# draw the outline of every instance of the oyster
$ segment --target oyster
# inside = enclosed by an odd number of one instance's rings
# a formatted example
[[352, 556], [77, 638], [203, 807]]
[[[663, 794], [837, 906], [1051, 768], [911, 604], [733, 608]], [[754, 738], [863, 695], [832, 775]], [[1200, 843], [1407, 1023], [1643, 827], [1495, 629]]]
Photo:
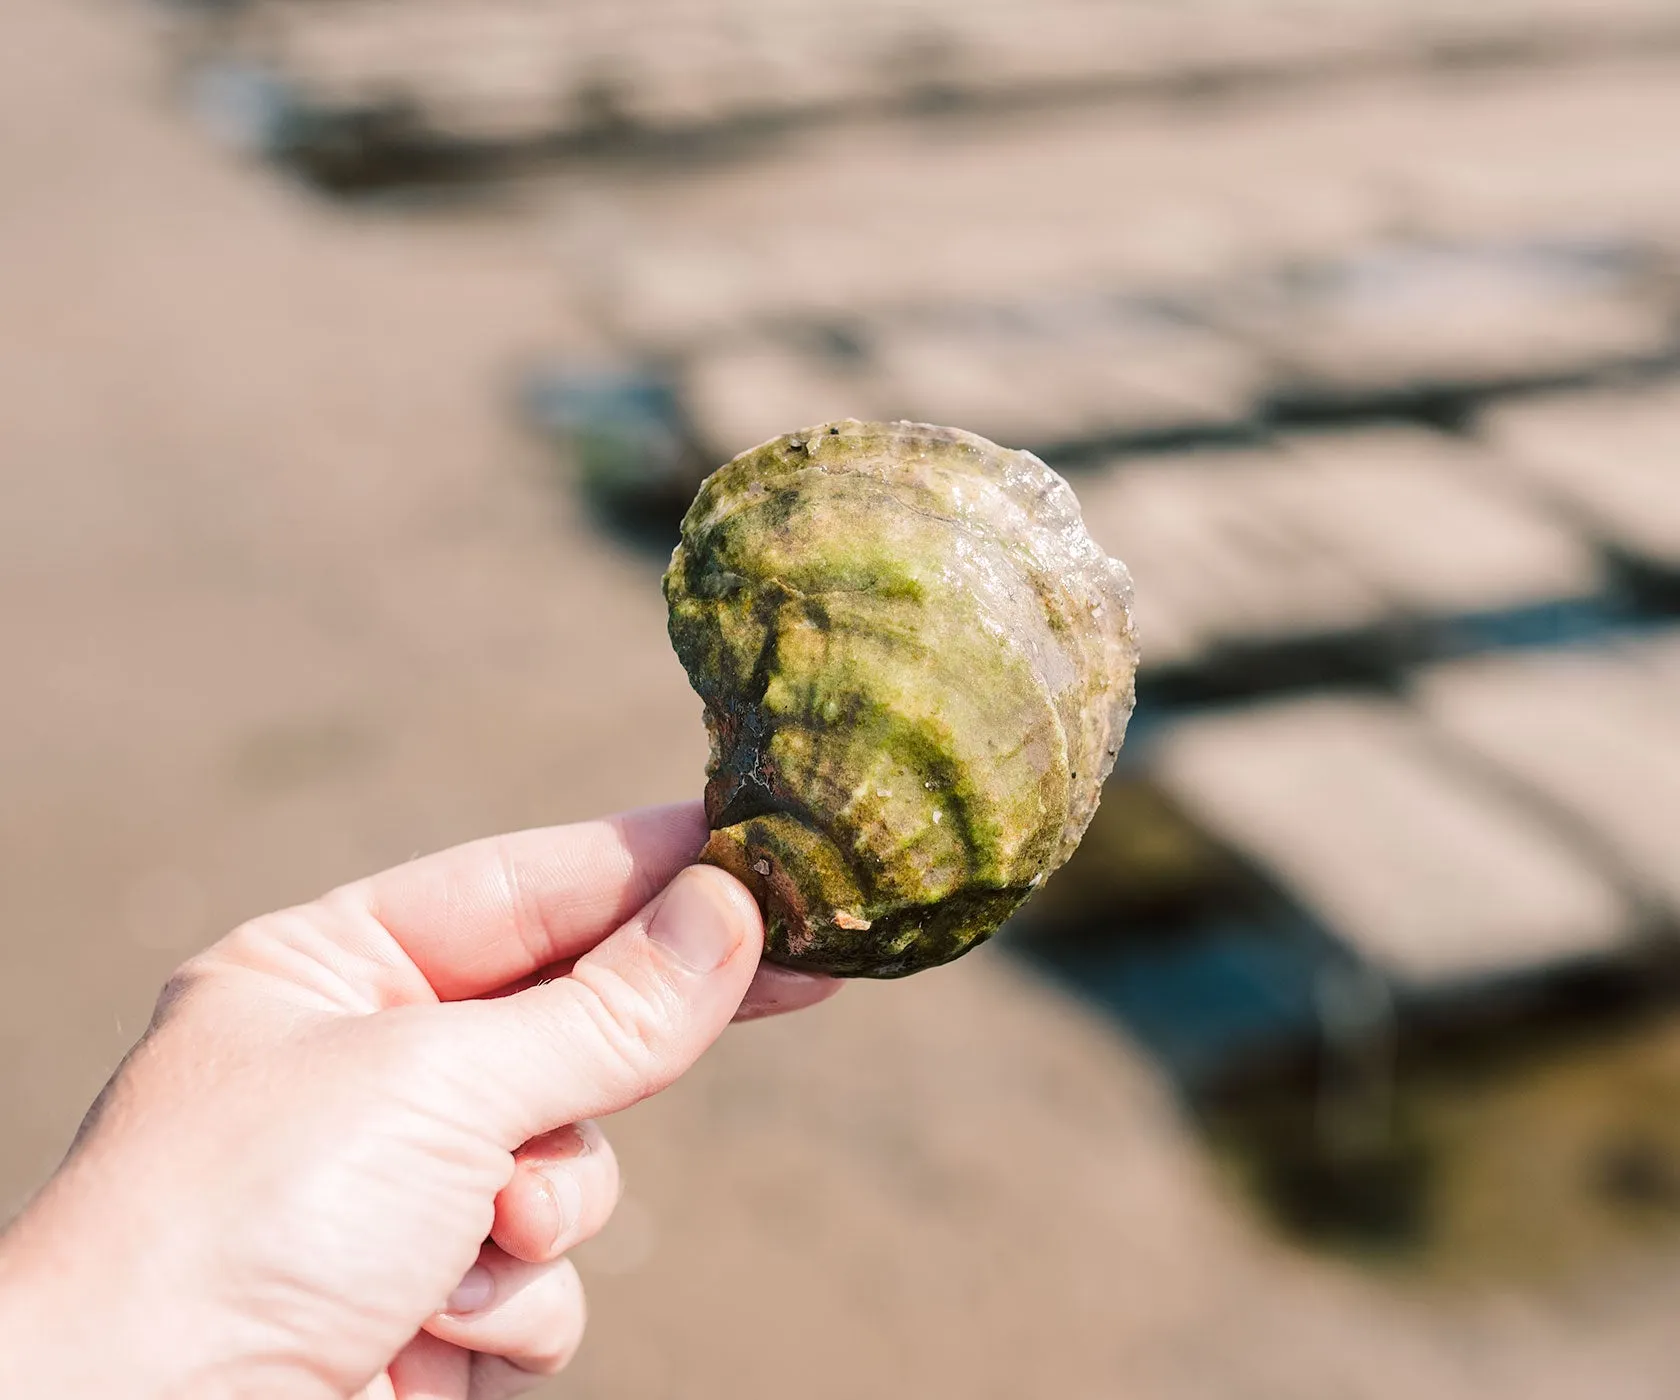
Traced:
[[784, 436], [742, 454], [706, 479], [688, 512], [664, 584], [672, 643], [703, 703], [712, 746], [704, 803], [712, 833], [703, 856], [746, 882], [766, 912], [767, 954], [782, 965], [849, 976], [897, 977], [950, 961], [986, 938], [1073, 852], [1093, 815], [1131, 714], [1136, 656], [1128, 572], [1089, 539], [1070, 487], [1038, 459], [956, 429], [844, 420]]

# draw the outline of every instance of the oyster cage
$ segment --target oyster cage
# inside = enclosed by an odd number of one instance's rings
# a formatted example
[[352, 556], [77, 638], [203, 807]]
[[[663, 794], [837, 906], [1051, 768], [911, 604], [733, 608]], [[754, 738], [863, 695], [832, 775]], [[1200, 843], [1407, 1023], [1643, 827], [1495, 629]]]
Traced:
[[[718, 286], [697, 303], [692, 292], [672, 302], [634, 267], [620, 269], [608, 315], [616, 338], [632, 346], [630, 371], [661, 387], [661, 404], [647, 430], [686, 447], [625, 465], [596, 458], [588, 420], [531, 419], [575, 466], [583, 488], [609, 513], [646, 521], [666, 510], [670, 529], [709, 466], [796, 425], [842, 417], [960, 423], [996, 441], [1027, 447], [1069, 473], [1199, 446], [1239, 446], [1310, 428], [1393, 422], [1462, 430], [1483, 406], [1542, 393], [1659, 376], [1680, 367], [1680, 304], [1668, 255], [1642, 242], [1539, 240], [1493, 243], [1409, 240], [1212, 285], [1051, 293], [1009, 302], [901, 302], [836, 310], [804, 301], [811, 284], [795, 281], [785, 295], [749, 261], [707, 267]], [[576, 370], [559, 366], [533, 371], [528, 402], [564, 395]]]
[[813, 1], [758, 9], [687, 0], [651, 0], [635, 7], [528, 0], [334, 0], [177, 0], [177, 45], [190, 87], [219, 129], [322, 189], [342, 194], [503, 176], [601, 158], [732, 159], [836, 123], [1026, 112], [1082, 106], [1194, 106], [1365, 78], [1531, 69], [1680, 48], [1680, 23], [1660, 9], [1556, 5], [1537, 15], [1515, 8], [1474, 15], [1443, 6], [1370, 5], [1353, 10], [1332, 0], [1242, 10], [1210, 0], [1164, 6], [1137, 0], [1098, 6], [1067, 0], [1026, 7], [933, 0], [839, 10]]
[[1553, 1092], [1577, 1079], [1610, 1120], [1570, 1151], [1599, 1153], [1599, 1178], [1547, 1188], [1592, 1191], [1651, 1227], [1680, 1223], [1680, 1152], [1651, 1081], [1667, 1053], [1656, 1050], [1680, 986], [1680, 892], [1670, 840], [1680, 812], [1680, 628], [1647, 621], [1564, 645], [1497, 648], [1414, 667], [1392, 688], [1319, 689], [1229, 705], [1140, 704], [1140, 725], [1084, 846], [1000, 937], [1028, 965], [1114, 1016], [1176, 1082], [1215, 1143], [1286, 1224], [1326, 1243], [1405, 1258], [1421, 1255], [1459, 1207], [1464, 1173], [1493, 1146], [1475, 1115], [1518, 1115], [1524, 1132], [1539, 1131]]

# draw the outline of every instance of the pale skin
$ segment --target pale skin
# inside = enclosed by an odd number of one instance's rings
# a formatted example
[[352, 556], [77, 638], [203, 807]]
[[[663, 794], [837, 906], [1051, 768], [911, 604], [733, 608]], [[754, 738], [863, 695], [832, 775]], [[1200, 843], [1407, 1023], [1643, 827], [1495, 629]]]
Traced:
[[682, 806], [475, 842], [340, 888], [310, 904], [252, 920], [185, 964], [164, 991], [153, 1024], [95, 1104], [63, 1166], [0, 1240], [0, 1395], [189, 1400], [503, 1400], [564, 1367], [583, 1334], [584, 1294], [566, 1251], [602, 1228], [619, 1197], [618, 1167], [595, 1120], [656, 1093], [682, 1074], [730, 1023], [813, 1004], [839, 984], [761, 964], [762, 923], [750, 895], [723, 871], [690, 864], [706, 837], [699, 807]]

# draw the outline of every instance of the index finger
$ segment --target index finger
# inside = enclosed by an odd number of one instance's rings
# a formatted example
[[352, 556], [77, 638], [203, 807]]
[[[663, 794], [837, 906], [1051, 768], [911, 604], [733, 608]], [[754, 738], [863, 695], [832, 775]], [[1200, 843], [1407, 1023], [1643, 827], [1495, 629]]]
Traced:
[[443, 1001], [481, 996], [588, 950], [639, 910], [697, 855], [706, 840], [706, 822], [699, 802], [634, 811], [602, 819], [481, 839], [418, 859], [341, 888], [329, 898], [348, 902], [372, 916]]

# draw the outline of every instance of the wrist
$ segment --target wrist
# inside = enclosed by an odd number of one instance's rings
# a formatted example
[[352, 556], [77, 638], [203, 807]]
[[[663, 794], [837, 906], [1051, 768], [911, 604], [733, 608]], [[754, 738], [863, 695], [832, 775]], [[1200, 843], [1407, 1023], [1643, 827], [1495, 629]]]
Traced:
[[[101, 1386], [122, 1387], [122, 1377], [106, 1372], [105, 1346], [90, 1346], [87, 1338], [74, 1335], [75, 1318], [86, 1315], [67, 1262], [52, 1263], [49, 1230], [44, 1229], [36, 1202], [0, 1236], [0, 1395], [52, 1395], [74, 1400], [97, 1395]], [[121, 1346], [114, 1335], [106, 1339], [112, 1347]]]
[[167, 1245], [150, 1249], [134, 1239], [131, 1231], [103, 1231], [98, 1206], [72, 1201], [61, 1177], [0, 1236], [0, 1397], [52, 1397], [56, 1400], [102, 1400], [118, 1394], [133, 1400], [324, 1400], [333, 1393], [290, 1369], [270, 1373], [236, 1353], [225, 1321], [174, 1277], [182, 1251]]

